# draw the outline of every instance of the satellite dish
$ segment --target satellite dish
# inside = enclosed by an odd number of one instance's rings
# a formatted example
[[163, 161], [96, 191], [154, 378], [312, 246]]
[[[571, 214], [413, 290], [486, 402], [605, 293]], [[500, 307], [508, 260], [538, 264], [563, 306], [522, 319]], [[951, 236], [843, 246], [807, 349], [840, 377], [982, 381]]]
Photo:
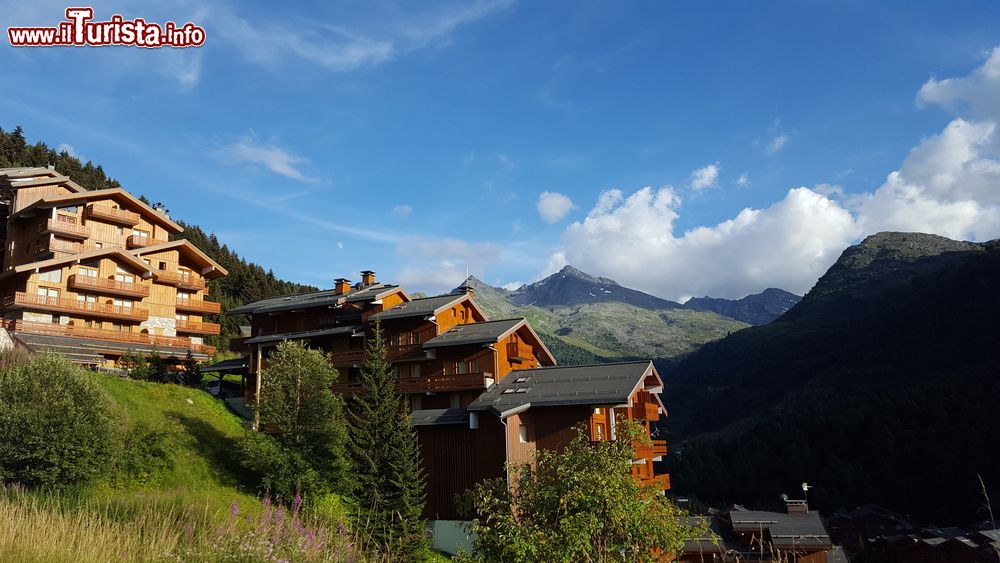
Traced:
[[802, 485], [802, 489], [805, 493], [806, 492], [810, 489], [814, 487], [805, 482], [803, 482]]
[[788, 495], [783, 493], [780, 496], [781, 500], [785, 502], [789, 501], [788, 500]]

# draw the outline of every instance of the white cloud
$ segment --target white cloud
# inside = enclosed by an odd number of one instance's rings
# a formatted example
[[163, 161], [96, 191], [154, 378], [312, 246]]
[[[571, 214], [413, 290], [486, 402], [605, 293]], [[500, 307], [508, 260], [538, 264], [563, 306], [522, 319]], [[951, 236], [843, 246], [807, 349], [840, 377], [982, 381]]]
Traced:
[[458, 286], [466, 277], [466, 272], [482, 277], [487, 269], [500, 255], [503, 249], [501, 245], [487, 242], [474, 243], [456, 239], [422, 239], [416, 238], [396, 247], [397, 254], [408, 259], [396, 276], [399, 284], [418, 290], [435, 293], [448, 291]]
[[74, 147], [66, 143], [61, 143], [57, 148], [57, 152], [61, 153], [65, 152], [71, 156], [82, 160], [82, 158], [76, 151]]
[[520, 281], [515, 281], [502, 284], [500, 287], [509, 291], [514, 291], [518, 289], [524, 285], [524, 283]]
[[744, 209], [729, 220], [675, 234], [674, 227], [682, 207], [673, 188], [644, 188], [626, 196], [620, 189], [603, 192], [585, 220], [572, 223], [564, 232], [563, 247], [552, 254], [545, 273], [567, 262], [594, 274], [612, 277], [624, 284], [677, 300], [706, 294], [721, 297], [739, 297], [772, 286], [805, 293], [848, 245], [869, 234], [885, 230], [930, 232], [957, 239], [986, 240], [1000, 235], [1000, 48], [992, 50], [986, 63], [965, 78], [928, 81], [920, 91], [920, 102], [939, 104], [950, 109], [967, 109], [974, 117], [956, 117], [938, 134], [925, 139], [911, 150], [898, 169], [888, 174], [886, 181], [872, 192], [848, 195], [840, 185], [828, 184], [790, 189], [783, 199], [764, 209]]
[[765, 148], [766, 154], [774, 154], [778, 152], [784, 148], [788, 140], [788, 136], [784, 134], [780, 134], [772, 138]]
[[369, 5], [360, 13], [349, 15], [339, 14], [338, 25], [329, 24], [325, 18], [300, 19], [294, 22], [263, 23], [252, 21], [232, 10], [218, 10], [212, 14], [211, 23], [221, 39], [235, 46], [249, 62], [277, 67], [292, 59], [316, 65], [332, 72], [347, 72], [378, 65], [425, 47], [447, 41], [456, 28], [485, 17], [510, 5], [513, 0], [481, 0], [470, 3], [454, 3], [408, 11], [402, 6], [385, 6]]
[[748, 173], [744, 172], [736, 179], [735, 184], [739, 187], [745, 187], [750, 185], [750, 181]]
[[315, 178], [306, 177], [297, 166], [309, 160], [279, 147], [265, 144], [250, 136], [245, 136], [222, 148], [218, 153], [223, 159], [262, 165], [277, 174], [296, 180], [304, 182], [315, 182]]
[[407, 205], [398, 205], [392, 208], [391, 213], [395, 216], [399, 218], [403, 218], [407, 217], [411, 215], [413, 210], [411, 206]]
[[555, 223], [563, 219], [574, 207], [571, 199], [567, 196], [560, 193], [547, 191], [540, 194], [537, 201], [537, 210], [543, 220], [549, 223]]
[[699, 191], [703, 189], [714, 187], [717, 183], [720, 169], [719, 163], [713, 163], [693, 171], [690, 176], [690, 187], [694, 190]]

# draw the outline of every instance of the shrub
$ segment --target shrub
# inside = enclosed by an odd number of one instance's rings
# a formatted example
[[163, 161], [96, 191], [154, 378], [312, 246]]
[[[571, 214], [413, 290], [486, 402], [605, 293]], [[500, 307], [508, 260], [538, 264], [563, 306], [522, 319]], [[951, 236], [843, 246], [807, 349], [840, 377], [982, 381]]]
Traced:
[[84, 483], [102, 474], [117, 453], [118, 438], [114, 421], [113, 404], [106, 392], [93, 381], [92, 376], [63, 358], [50, 355], [38, 355], [0, 367], [0, 477], [30, 486], [48, 485], [55, 486]]

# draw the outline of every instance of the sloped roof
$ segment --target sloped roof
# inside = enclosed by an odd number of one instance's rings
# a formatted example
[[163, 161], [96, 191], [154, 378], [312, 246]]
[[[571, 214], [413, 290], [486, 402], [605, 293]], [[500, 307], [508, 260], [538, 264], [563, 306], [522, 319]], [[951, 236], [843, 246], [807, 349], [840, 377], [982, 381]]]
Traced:
[[[185, 358], [189, 349], [184, 347], [132, 343], [87, 338], [40, 335], [24, 332], [14, 332], [13, 335], [24, 344], [34, 351], [51, 351], [69, 355], [71, 360], [81, 363], [90, 363], [94, 357], [99, 358], [99, 354], [109, 352], [117, 354], [132, 353], [141, 353], [150, 354], [155, 351], [160, 357], [170, 357]], [[197, 359], [205, 359], [209, 357], [205, 353], [192, 351], [192, 356]]]
[[768, 531], [773, 547], [781, 549], [789, 549], [795, 547], [828, 547], [832, 545], [829, 535], [821, 520], [818, 512], [812, 511], [804, 513], [783, 513], [734, 509], [729, 511], [728, 516], [735, 532], [759, 532], [763, 530]]
[[575, 366], [547, 367], [512, 371], [498, 383], [492, 386], [468, 406], [469, 411], [489, 410], [501, 417], [535, 407], [586, 405], [615, 405], [628, 404], [632, 395], [653, 367], [651, 361], [642, 361]]
[[73, 181], [67, 176], [61, 174], [52, 168], [38, 167], [19, 167], [15, 168], [0, 168], [0, 178], [4, 179], [12, 189], [16, 189], [55, 184], [62, 185], [72, 192], [78, 193], [86, 191], [83, 187]]
[[150, 267], [135, 256], [126, 252], [120, 248], [106, 248], [102, 249], [96, 249], [85, 252], [63, 256], [16, 266], [0, 275], [0, 278], [10, 275], [28, 272], [69, 263], [78, 263], [97, 258], [107, 258], [118, 259], [134, 268], [136, 272], [141, 272], [144, 278], [152, 274]]
[[383, 320], [399, 318], [427, 316], [434, 315], [465, 300], [472, 299], [468, 294], [446, 294], [436, 296], [414, 299], [372, 316], [372, 320]]
[[109, 197], [126, 201], [142, 210], [145, 217], [175, 233], [179, 233], [183, 231], [182, 227], [151, 207], [121, 188], [111, 188], [100, 190], [86, 191], [56, 196], [43, 197], [17, 212], [14, 216], [19, 216], [40, 208], [49, 208], [61, 205], [69, 205], [75, 203], [82, 203], [89, 200]]
[[200, 372], [226, 372], [241, 371], [249, 368], [249, 356], [243, 356], [243, 357], [225, 360], [210, 365], [200, 366]]
[[524, 318], [509, 319], [460, 324], [429, 340], [424, 344], [424, 348], [430, 348], [468, 344], [479, 344], [494, 343], [526, 323]]
[[358, 302], [379, 299], [397, 292], [403, 292], [398, 285], [375, 284], [341, 294], [332, 289], [303, 294], [283, 296], [256, 301], [228, 311], [227, 314], [235, 314], [270, 313], [320, 307], [328, 307], [349, 302]]
[[469, 425], [469, 414], [467, 410], [459, 408], [449, 409], [429, 409], [412, 411], [410, 415], [411, 422], [413, 426]]
[[362, 326], [341, 326], [321, 329], [265, 335], [254, 337], [246, 340], [245, 344], [252, 344], [288, 340], [299, 340], [338, 334], [354, 333], [365, 328]]
[[185, 254], [189, 257], [201, 262], [203, 268], [207, 270], [201, 272], [202, 276], [212, 279], [228, 275], [228, 271], [195, 246], [189, 241], [185, 239], [172, 241], [144, 247], [130, 251], [134, 255], [139, 256], [173, 249], [177, 249]]

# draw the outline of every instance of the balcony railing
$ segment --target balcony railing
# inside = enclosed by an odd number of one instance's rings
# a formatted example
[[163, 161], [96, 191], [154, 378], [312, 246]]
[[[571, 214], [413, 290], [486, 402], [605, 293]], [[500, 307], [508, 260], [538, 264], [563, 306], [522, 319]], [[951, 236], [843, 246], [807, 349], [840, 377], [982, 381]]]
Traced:
[[[438, 392], [473, 390], [484, 390], [493, 380], [493, 374], [488, 372], [479, 372], [453, 375], [446, 375], [439, 373], [422, 377], [407, 377], [396, 380], [397, 390], [401, 393], [415, 393]], [[333, 391], [345, 395], [352, 395], [362, 392], [362, 385], [358, 382], [345, 382], [333, 385]]]
[[34, 295], [17, 291], [14, 296], [5, 298], [3, 304], [5, 308], [37, 309], [79, 314], [85, 316], [92, 316], [140, 322], [148, 319], [149, 314], [147, 310], [140, 308], [101, 303], [81, 301], [72, 299]]
[[39, 248], [38, 254], [45, 254], [51, 252], [61, 252], [73, 254], [79, 253], [83, 251], [83, 244], [72, 241], [66, 241], [55, 239], [49, 239], [45, 245]]
[[641, 478], [640, 482], [646, 485], [651, 485], [655, 486], [661, 490], [669, 490], [671, 487], [670, 478], [669, 474], [659, 474], [648, 478]]
[[168, 285], [172, 285], [183, 289], [198, 290], [202, 290], [206, 289], [206, 284], [204, 280], [189, 274], [185, 274], [163, 270], [159, 270], [155, 272], [156, 276], [156, 282]]
[[179, 310], [192, 311], [200, 313], [207, 313], [212, 314], [221, 312], [221, 305], [216, 302], [206, 301], [199, 299], [192, 299], [177, 299], [176, 309]]
[[655, 421], [660, 419], [658, 404], [647, 402], [640, 402], [631, 407], [632, 414], [632, 418], [636, 420], [647, 421]]
[[363, 362], [365, 357], [365, 350], [353, 350], [351, 351], [335, 352], [330, 354], [331, 363], [335, 365], [357, 364]]
[[141, 248], [159, 243], [147, 236], [129, 235], [126, 240], [126, 244], [127, 248]]
[[493, 374], [489, 372], [470, 373], [447, 375], [439, 373], [423, 377], [417, 377], [399, 378], [398, 383], [399, 391], [403, 393], [415, 393], [472, 390], [485, 390], [488, 385], [493, 382]]
[[39, 233], [53, 233], [72, 238], [76, 238], [81, 240], [89, 237], [89, 231], [86, 227], [67, 219], [49, 219], [39, 227]]
[[216, 350], [213, 346], [193, 343], [190, 338], [182, 337], [156, 336], [140, 333], [120, 331], [113, 331], [95, 328], [46, 323], [36, 323], [17, 320], [4, 323], [6, 330], [53, 336], [62, 336], [131, 343], [149, 346], [176, 347], [189, 349], [197, 353], [214, 354]]
[[204, 334], [216, 335], [220, 334], [221, 329], [220, 325], [216, 323], [185, 320], [176, 320], [176, 328], [177, 332]]
[[520, 343], [507, 343], [507, 355], [510, 360], [521, 360], [533, 358], [531, 347]]
[[634, 445], [634, 459], [650, 459], [667, 455], [668, 448], [665, 440], [652, 440], [651, 445], [639, 444]]
[[141, 218], [139, 214], [120, 209], [113, 208], [109, 206], [92, 204], [87, 206], [87, 214], [89, 218], [101, 220], [124, 225], [134, 226], [138, 224]]
[[142, 284], [120, 281], [76, 274], [74, 274], [68, 277], [68, 283], [69, 287], [79, 289], [93, 291], [97, 293], [104, 293], [144, 298], [150, 296], [150, 290], [148, 286]]
[[423, 349], [421, 344], [405, 344], [407, 345], [390, 346], [392, 345], [386, 347], [388, 361], [394, 361], [410, 359], [417, 359], [426, 357], [426, 353]]

